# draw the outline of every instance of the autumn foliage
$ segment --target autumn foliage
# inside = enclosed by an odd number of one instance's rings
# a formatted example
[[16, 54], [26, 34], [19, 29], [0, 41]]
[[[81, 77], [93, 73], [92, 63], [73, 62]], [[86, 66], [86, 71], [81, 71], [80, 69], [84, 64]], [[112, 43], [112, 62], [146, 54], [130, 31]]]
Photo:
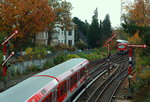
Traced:
[[142, 40], [139, 36], [139, 32], [137, 31], [132, 37], [128, 38], [128, 41], [133, 44], [141, 44], [142, 42]]
[[149, 26], [150, 24], [150, 4], [145, 2], [144, 0], [138, 0], [138, 2], [137, 2], [133, 5], [129, 7], [128, 5], [129, 19], [133, 24], [135, 24], [141, 26]]
[[0, 31], [4, 31], [7, 32], [8, 35], [5, 36], [9, 36], [11, 33], [9, 32], [13, 32], [14, 29], [16, 29], [20, 32], [19, 33], [16, 38], [15, 42], [16, 44], [23, 41], [29, 40], [39, 32], [44, 30], [48, 28], [48, 25], [54, 21], [55, 17], [54, 13], [51, 7], [49, 6], [48, 1], [49, 0], [4, 0], [4, 4], [3, 2], [0, 2]]

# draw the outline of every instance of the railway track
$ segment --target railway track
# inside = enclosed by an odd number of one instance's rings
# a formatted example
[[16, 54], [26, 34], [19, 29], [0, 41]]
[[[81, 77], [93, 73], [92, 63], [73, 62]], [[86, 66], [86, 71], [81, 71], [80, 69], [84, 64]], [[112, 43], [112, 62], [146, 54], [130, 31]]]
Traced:
[[95, 102], [111, 102], [112, 99], [114, 94], [119, 86], [120, 86], [121, 83], [126, 76], [127, 75], [127, 71], [128, 70], [124, 69], [124, 64], [122, 67], [119, 67], [123, 69], [124, 70], [122, 70], [117, 74], [116, 72], [113, 77], [112, 75], [112, 78], [105, 86], [100, 92], [100, 93], [96, 99], [95, 98]]
[[[92, 70], [91, 70], [90, 74], [91, 78], [90, 76], [90, 81], [86, 82], [89, 83], [84, 90], [80, 96], [81, 97], [79, 97], [75, 100], [78, 102], [95, 102], [95, 99], [93, 97], [97, 96], [95, 95], [92, 93], [90, 92], [94, 92], [98, 93], [94, 90], [98, 89], [97, 90], [99, 89], [97, 87], [101, 88], [98, 90], [103, 90], [104, 88], [103, 86], [102, 88], [102, 83], [104, 87], [107, 83], [109, 83], [112, 78], [116, 76], [116, 72], [117, 73], [121, 72], [121, 68], [118, 66], [121, 66], [121, 63], [125, 62], [125, 59], [127, 62], [127, 54], [126, 56], [122, 56], [114, 55], [115, 56], [111, 56], [111, 60], [114, 60], [112, 61], [114, 62], [110, 63], [111, 69], [111, 76], [108, 77], [106, 73], [107, 71], [106, 72], [107, 66], [108, 66], [106, 61], [107, 59], [104, 61], [106, 62], [100, 63], [100, 65], [95, 68]], [[91, 95], [93, 94], [93, 96], [91, 96]], [[92, 98], [90, 99], [89, 99], [90, 97]], [[106, 102], [108, 101], [103, 101]], [[88, 96], [89, 98], [87, 98]], [[119, 64], [116, 64], [117, 63]]]

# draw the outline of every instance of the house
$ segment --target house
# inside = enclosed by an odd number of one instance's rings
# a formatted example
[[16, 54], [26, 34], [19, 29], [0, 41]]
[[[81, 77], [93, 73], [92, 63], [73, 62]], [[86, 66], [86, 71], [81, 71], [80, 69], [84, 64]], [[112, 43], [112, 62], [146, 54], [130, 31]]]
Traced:
[[85, 33], [84, 35], [79, 29], [78, 34], [78, 38], [87, 44], [88, 44], [88, 40], [86, 36], [85, 37]]
[[47, 45], [48, 39], [48, 31], [46, 29], [43, 31], [38, 33], [36, 36], [35, 44], [38, 45]]
[[[60, 29], [62, 28], [62, 25], [60, 24], [56, 24], [54, 29], [54, 33], [52, 35], [51, 45], [53, 46], [58, 44], [62, 44], [60, 43], [65, 44], [70, 46], [74, 46], [75, 32], [75, 27], [74, 29], [75, 24], [72, 22], [71, 21], [71, 26], [72, 26], [70, 30], [68, 31], [64, 29]], [[36, 45], [47, 45], [48, 37], [48, 31], [44, 30], [43, 32], [39, 32], [36, 36]]]

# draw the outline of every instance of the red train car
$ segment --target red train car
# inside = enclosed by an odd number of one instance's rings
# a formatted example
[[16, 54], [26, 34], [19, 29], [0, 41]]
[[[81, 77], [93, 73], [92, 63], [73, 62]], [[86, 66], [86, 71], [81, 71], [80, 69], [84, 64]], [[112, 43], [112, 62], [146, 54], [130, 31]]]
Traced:
[[89, 63], [87, 59], [79, 58], [74, 58], [56, 66], [49, 69], [45, 71], [35, 75], [16, 85], [5, 91], [1, 93], [0, 94], [0, 102], [67, 102], [71, 102], [71, 100], [74, 94], [81, 88], [82, 88], [85, 83], [86, 78], [88, 78], [87, 67], [88, 63]]
[[118, 43], [117, 48], [118, 54], [127, 54], [128, 50], [128, 48], [127, 43]]

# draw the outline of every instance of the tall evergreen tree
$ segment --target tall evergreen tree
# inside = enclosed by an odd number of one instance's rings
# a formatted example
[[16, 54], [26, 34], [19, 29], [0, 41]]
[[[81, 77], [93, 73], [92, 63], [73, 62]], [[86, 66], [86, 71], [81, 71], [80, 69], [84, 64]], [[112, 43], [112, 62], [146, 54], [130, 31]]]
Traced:
[[73, 20], [73, 22], [77, 25], [76, 30], [75, 38], [77, 42], [79, 40], [78, 36], [79, 34], [77, 33], [82, 32], [87, 38], [88, 28], [89, 30], [89, 25], [87, 21], [84, 22], [79, 19], [80, 18], [74, 17]]
[[95, 9], [94, 14], [92, 18], [92, 22], [89, 28], [89, 32], [88, 36], [89, 44], [91, 47], [99, 47], [100, 43], [99, 42], [99, 27], [98, 16], [98, 12], [96, 7], [96, 11]]
[[103, 37], [105, 41], [109, 36], [110, 38], [111, 33], [112, 35], [112, 30], [111, 26], [110, 17], [108, 13], [105, 17], [105, 19], [103, 21], [103, 34], [104, 36]]
[[101, 20], [100, 19], [99, 30], [99, 42], [101, 47], [103, 44], [103, 39], [104, 41], [103, 36], [103, 24]]

